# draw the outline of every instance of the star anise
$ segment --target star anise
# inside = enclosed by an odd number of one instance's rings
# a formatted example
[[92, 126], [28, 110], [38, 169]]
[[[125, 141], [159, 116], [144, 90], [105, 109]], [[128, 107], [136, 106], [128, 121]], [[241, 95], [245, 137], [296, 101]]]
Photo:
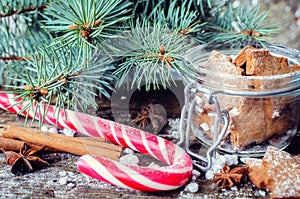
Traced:
[[36, 170], [45, 166], [49, 165], [50, 164], [46, 161], [40, 158], [44, 151], [45, 147], [31, 147], [27, 144], [25, 142], [22, 148], [21, 148], [19, 153], [17, 153], [13, 151], [6, 151], [2, 150], [3, 154], [4, 154], [6, 159], [6, 163], [11, 166], [12, 166], [11, 171], [14, 175], [21, 174], [32, 172]]
[[234, 186], [240, 184], [242, 179], [247, 175], [248, 171], [248, 167], [236, 167], [232, 169], [227, 165], [225, 165], [222, 170], [221, 173], [216, 173], [213, 179], [213, 181], [218, 185], [222, 187], [220, 188], [224, 188], [226, 189]]
[[149, 104], [145, 106], [142, 106], [141, 110], [137, 115], [132, 121], [134, 123], [138, 124], [140, 128], [144, 128], [149, 125], [152, 124], [152, 126], [155, 132], [156, 132], [159, 130], [160, 124], [162, 124], [164, 125], [166, 121], [165, 121], [164, 117], [160, 114], [158, 110], [157, 111], [152, 103]]

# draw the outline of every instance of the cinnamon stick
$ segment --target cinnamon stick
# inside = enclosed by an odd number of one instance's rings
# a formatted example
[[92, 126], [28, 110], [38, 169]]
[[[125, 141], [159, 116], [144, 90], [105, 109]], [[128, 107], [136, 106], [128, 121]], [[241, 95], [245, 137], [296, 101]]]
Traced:
[[8, 125], [3, 130], [0, 134], [0, 136], [7, 138], [16, 139], [44, 146], [46, 146], [62, 151], [78, 155], [93, 154], [102, 157], [109, 158], [113, 160], [118, 160], [122, 151], [122, 147], [108, 143], [106, 143], [104, 139], [100, 138], [96, 138], [76, 137], [71, 137], [59, 134], [50, 133], [46, 132], [40, 132], [32, 129], [26, 128], [22, 128], [14, 126]]
[[[10, 138], [0, 137], [0, 149], [2, 149], [6, 151], [12, 151], [19, 152], [22, 147], [23, 147], [24, 143], [28, 144], [31, 147], [41, 147], [41, 145], [39, 145], [32, 143], [27, 142], [20, 140], [12, 139]], [[46, 152], [52, 153], [53, 152], [61, 152], [61, 151], [54, 149], [50, 147], [47, 147], [43, 150]]]

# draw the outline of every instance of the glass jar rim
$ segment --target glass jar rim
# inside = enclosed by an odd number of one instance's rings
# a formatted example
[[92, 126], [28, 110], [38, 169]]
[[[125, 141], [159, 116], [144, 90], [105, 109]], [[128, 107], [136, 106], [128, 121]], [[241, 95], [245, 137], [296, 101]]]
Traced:
[[[226, 45], [219, 43], [210, 43], [191, 48], [184, 57], [186, 62], [193, 65], [197, 71], [199, 75], [191, 80], [202, 83], [206, 83], [206, 87], [216, 93], [223, 93], [231, 95], [248, 96], [267, 96], [278, 95], [295, 94], [300, 95], [300, 70], [293, 72], [284, 74], [267, 76], [241, 76], [223, 73], [221, 73], [207, 69], [203, 67], [209, 56], [212, 50], [216, 50], [225, 55], [230, 56], [236, 56], [242, 48], [231, 48]], [[266, 43], [264, 48], [259, 48], [269, 50], [271, 54], [276, 56], [285, 57], [288, 59], [290, 65], [295, 64], [300, 65], [300, 51], [284, 46]], [[253, 89], [246, 84], [253, 81], [261, 82], [265, 84], [259, 88]], [[244, 83], [244, 87], [240, 86], [236, 88], [236, 84], [240, 85]]]

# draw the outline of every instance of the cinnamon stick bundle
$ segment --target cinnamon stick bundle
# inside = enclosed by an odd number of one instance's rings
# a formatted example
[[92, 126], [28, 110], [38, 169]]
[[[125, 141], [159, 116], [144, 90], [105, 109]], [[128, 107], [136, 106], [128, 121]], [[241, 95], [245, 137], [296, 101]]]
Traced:
[[42, 132], [27, 128], [22, 128], [14, 126], [8, 125], [3, 130], [0, 134], [1, 137], [20, 140], [27, 142], [49, 147], [57, 150], [74, 154], [79, 155], [91, 154], [102, 157], [109, 158], [113, 160], [118, 160], [120, 156], [122, 151], [122, 147], [109, 143], [105, 142], [105, 139], [101, 138], [81, 137], [71, 137], [59, 134], [50, 133], [46, 132]]

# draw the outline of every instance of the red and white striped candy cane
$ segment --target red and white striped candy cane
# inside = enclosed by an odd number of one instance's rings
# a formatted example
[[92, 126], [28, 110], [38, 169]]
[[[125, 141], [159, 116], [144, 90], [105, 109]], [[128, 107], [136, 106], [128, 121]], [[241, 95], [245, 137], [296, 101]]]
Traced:
[[[190, 178], [193, 166], [191, 158], [182, 148], [171, 142], [155, 135], [142, 131], [138, 129], [100, 118], [89, 115], [68, 110], [60, 110], [58, 122], [54, 113], [55, 107], [51, 106], [45, 118], [45, 122], [65, 128], [71, 129], [83, 134], [95, 137], [104, 137], [111, 142], [119, 145], [153, 157], [163, 162], [167, 165], [156, 169], [125, 164], [105, 158], [91, 155], [85, 155], [79, 158], [78, 163], [78, 170], [83, 173], [94, 178], [125, 188], [129, 188], [144, 191], [162, 191], [173, 190], [180, 187], [186, 183]], [[14, 113], [18, 113], [24, 105], [21, 104], [10, 107], [16, 102], [13, 95], [1, 93], [0, 96], [0, 108]], [[30, 110], [28, 113], [30, 117], [33, 117], [34, 112]], [[25, 115], [24, 111], [22, 114]]]

